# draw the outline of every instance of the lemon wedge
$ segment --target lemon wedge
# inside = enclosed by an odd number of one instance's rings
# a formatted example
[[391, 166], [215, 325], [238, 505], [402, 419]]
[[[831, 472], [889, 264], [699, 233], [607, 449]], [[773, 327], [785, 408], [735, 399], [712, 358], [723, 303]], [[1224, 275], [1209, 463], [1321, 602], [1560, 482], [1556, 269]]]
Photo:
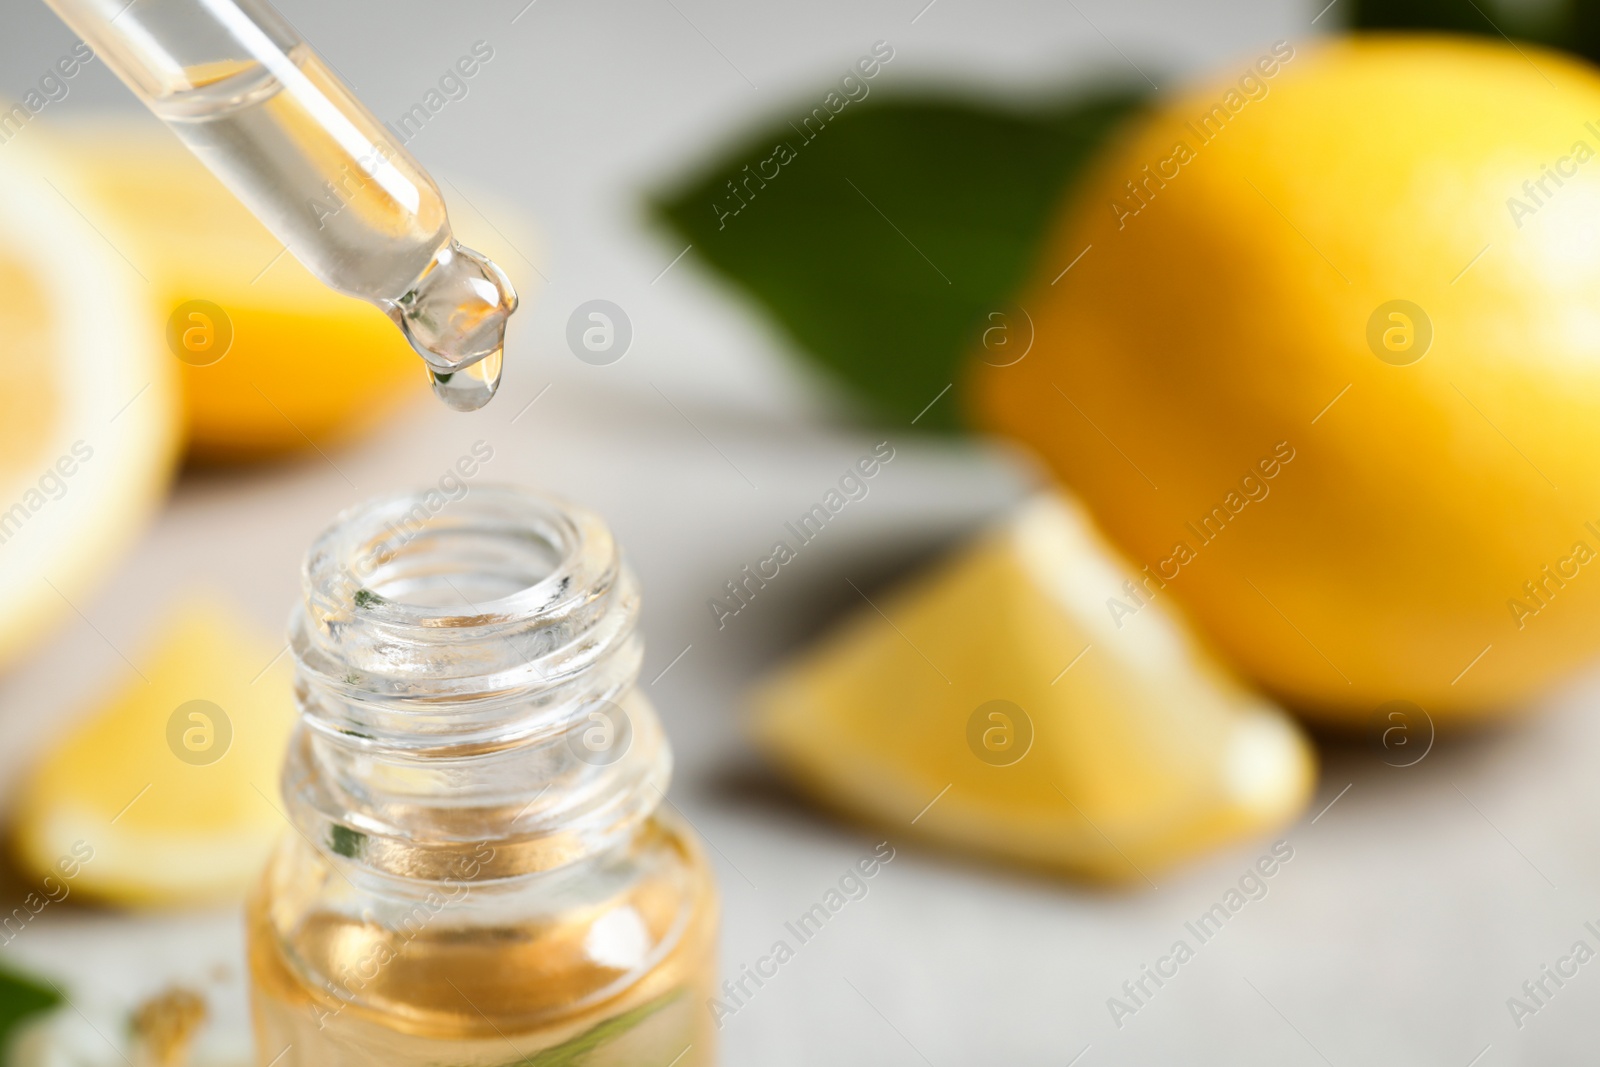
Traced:
[[9, 152], [0, 173], [0, 366], [7, 386], [0, 390], [0, 605], [0, 665], [47, 632], [89, 590], [137, 534], [163, 498], [176, 459], [178, 416], [173, 361], [148, 341], [160, 333], [143, 293], [145, 282], [77, 207], [89, 197], [24, 145]]
[[[249, 461], [341, 442], [370, 430], [406, 399], [427, 391], [426, 374], [402, 336], [379, 309], [331, 290], [313, 277], [169, 132], [157, 126], [88, 119], [53, 131], [46, 146], [89, 197], [83, 210], [115, 232], [121, 250], [149, 281], [143, 296], [158, 321], [149, 337], [180, 376], [190, 455], [207, 462]], [[170, 349], [168, 322], [176, 313], [182, 357]]]
[[756, 695], [755, 741], [805, 788], [827, 804], [894, 832], [1099, 881], [1135, 882], [1230, 839], [1261, 833], [1293, 817], [1306, 802], [1314, 781], [1313, 756], [1301, 732], [1281, 711], [1238, 685], [1197, 643], [1165, 602], [1171, 594], [1117, 560], [1076, 504], [1043, 495], [934, 573], [863, 610], [764, 684]]
[[152, 655], [136, 660], [142, 671], [43, 760], [19, 797], [15, 839], [21, 864], [38, 876], [52, 875], [73, 892], [124, 905], [200, 904], [240, 898], [254, 880], [285, 823], [278, 797], [278, 772], [294, 720], [288, 657], [218, 603], [196, 599], [181, 606], [164, 628]]

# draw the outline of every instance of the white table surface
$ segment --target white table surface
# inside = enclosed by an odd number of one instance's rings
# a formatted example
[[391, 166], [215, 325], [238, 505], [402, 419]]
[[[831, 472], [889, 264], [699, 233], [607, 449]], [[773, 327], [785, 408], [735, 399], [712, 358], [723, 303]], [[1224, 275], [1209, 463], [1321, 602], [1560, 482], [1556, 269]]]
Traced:
[[[407, 0], [282, 1], [280, 6], [385, 116], [402, 112], [475, 40], [490, 41], [497, 58], [412, 146], [429, 166], [521, 206], [544, 234], [534, 258], [552, 280], [517, 323], [503, 398], [471, 418], [420, 405], [375, 438], [333, 455], [264, 469], [186, 475], [164, 514], [84, 611], [113, 646], [136, 650], [159, 608], [193, 586], [215, 587], [275, 632], [296, 595], [299, 555], [331, 514], [362, 495], [433, 480], [476, 438], [497, 447], [486, 476], [544, 487], [594, 506], [611, 520], [645, 585], [646, 682], [690, 648], [650, 689], [679, 753], [674, 799], [714, 846], [725, 902], [724, 969], [750, 962], [880, 838], [823, 818], [776, 788], [740, 736], [741, 693], [762, 670], [854, 597], [844, 579], [875, 583], [956, 539], [1023, 496], [1035, 475], [1000, 449], [851, 424], [828, 393], [784, 358], [782, 342], [688, 257], [657, 279], [680, 248], [643, 224], [640, 200], [746, 125], [807, 95], [882, 38], [898, 50], [881, 83], [903, 86], [946, 75], [976, 86], [1025, 88], [1129, 71], [1107, 37], [1161, 82], [1253, 54], [1275, 38], [1308, 39], [1318, 4], [975, 0], [739, 4], [728, 0], [494, 0], [469, 7]], [[1518, 1031], [1505, 1004], [1521, 985], [1600, 923], [1599, 724], [1589, 712], [1600, 691], [1596, 678], [1576, 682], [1527, 722], [1396, 770], [1362, 749], [1327, 750], [1318, 800], [1287, 836], [1295, 859], [1119, 1031], [1105, 1003], [1227, 890], [1270, 841], [1248, 842], [1124, 896], [954, 861], [900, 841], [900, 856], [723, 1029], [723, 1062], [731, 1065], [1208, 1064], [1553, 1064], [1591, 1059], [1600, 1000], [1600, 963], [1587, 966]], [[91, 998], [235, 953], [231, 915], [125, 920], [64, 909], [4, 952], [48, 968]], [[33, 753], [128, 668], [91, 627], [69, 624], [27, 667], [0, 680], [0, 784], [10, 787]], [[746, 611], [718, 632], [704, 603], [871, 444], [889, 437], [899, 454], [870, 491]], [[17, 0], [0, 35], [0, 97], [18, 95], [72, 41], [41, 5]], [[562, 332], [573, 307], [597, 296], [622, 304], [636, 326], [634, 349], [615, 367], [586, 367], [566, 350]], [[88, 71], [58, 112], [126, 104], [104, 70]], [[551, 390], [514, 425], [509, 422], [546, 384]]]

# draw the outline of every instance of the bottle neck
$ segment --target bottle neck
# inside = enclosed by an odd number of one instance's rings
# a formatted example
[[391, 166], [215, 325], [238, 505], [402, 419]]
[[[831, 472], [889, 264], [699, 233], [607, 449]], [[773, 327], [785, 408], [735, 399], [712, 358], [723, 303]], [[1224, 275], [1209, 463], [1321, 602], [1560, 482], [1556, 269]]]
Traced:
[[634, 689], [641, 663], [638, 589], [605, 525], [585, 511], [510, 487], [465, 487], [454, 501], [438, 492], [383, 498], [347, 511], [314, 545], [304, 568], [305, 601], [290, 621], [300, 719], [282, 781], [289, 816], [301, 834], [338, 867], [427, 882], [492, 881], [560, 868], [625, 841], [654, 812], [668, 785], [672, 757], [652, 707]]

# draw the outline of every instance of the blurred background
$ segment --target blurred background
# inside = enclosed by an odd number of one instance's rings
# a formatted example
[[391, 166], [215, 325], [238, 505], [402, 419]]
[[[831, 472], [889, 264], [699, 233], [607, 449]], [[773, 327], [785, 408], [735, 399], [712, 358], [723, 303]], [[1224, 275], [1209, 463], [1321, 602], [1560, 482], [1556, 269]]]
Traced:
[[[948, 434], [872, 409], [653, 207], [761, 130], [804, 114], [879, 41], [893, 48], [872, 93], [1048, 100], [1075, 88], [1143, 91], [1156, 109], [1290, 41], [1304, 54], [1344, 25], [1339, 3], [950, 0], [784, 5], [696, 1], [512, 0], [449, 8], [411, 0], [277, 3], [382, 120], [402, 117], [481, 41], [493, 57], [407, 144], [439, 180], [464, 240], [491, 248], [523, 289], [500, 396], [482, 412], [462, 416], [430, 401], [414, 363], [374, 375], [388, 399], [370, 419], [306, 402], [318, 383], [235, 384], [240, 410], [221, 405], [163, 498], [158, 479], [93, 522], [126, 525], [125, 546], [51, 593], [19, 593], [7, 613], [48, 613], [49, 632], [14, 639], [0, 684], [0, 780], [26, 856], [31, 775], [80, 726], [160, 665], [164, 625], [198, 599], [251, 635], [241, 656], [275, 678], [305, 548], [341, 508], [380, 492], [435, 484], [479, 441], [493, 449], [480, 478], [522, 483], [578, 501], [608, 518], [644, 587], [647, 653], [640, 685], [659, 708], [677, 755], [672, 801], [707, 840], [723, 893], [722, 969], [735, 976], [882, 840], [895, 843], [896, 860], [719, 1030], [724, 1064], [1067, 1064], [1222, 1063], [1528, 1064], [1573, 1061], [1587, 1047], [1600, 984], [1585, 968], [1531, 1000], [1524, 988], [1600, 924], [1596, 804], [1600, 678], [1584, 666], [1494, 706], [1532, 714], [1433, 744], [1418, 758], [1372, 743], [1367, 700], [1344, 735], [1317, 738], [1318, 776], [1291, 812], [1184, 850], [1183, 863], [1107, 883], [934, 846], [877, 810], [863, 823], [831, 816], [749, 741], [750, 687], [842, 617], [1006, 518], [1050, 480], [1046, 467], [1007, 437]], [[209, 991], [218, 1033], [207, 1047], [220, 1063], [243, 1048], [242, 932], [234, 905], [191, 902], [124, 910], [115, 886], [46, 908], [0, 947], [0, 964], [47, 977], [69, 993], [91, 1031], [175, 981]], [[30, 140], [77, 136], [76, 159], [113, 149], [112, 136], [73, 134], [89, 121], [166, 136], [102, 63], [91, 63], [0, 149], [0, 169]], [[813, 543], [731, 618], [710, 606], [862, 457], [887, 440], [895, 457]], [[22, 100], [77, 42], [43, 3], [12, 4], [0, 40], [0, 101]], [[1232, 892], [1278, 841], [1293, 855], [1215, 938], [1197, 942], [1186, 927]], [[632, 335], [621, 358], [584, 360], [569, 338], [591, 301], [608, 301]], [[67, 199], [140, 277], [123, 282], [142, 301], [165, 277], [89, 200]], [[288, 269], [265, 238], [227, 261], [236, 291]], [[60, 1062], [117, 1062], [119, 1035], [93, 1032]], [[1133, 985], [1182, 939], [1199, 949], [1165, 984]], [[285, 420], [254, 437], [250, 387]], [[29, 357], [5, 351], [20, 421]], [[4, 890], [22, 901], [48, 860], [12, 874]], [[865, 266], [841, 255], [831, 283], [848, 295]]]

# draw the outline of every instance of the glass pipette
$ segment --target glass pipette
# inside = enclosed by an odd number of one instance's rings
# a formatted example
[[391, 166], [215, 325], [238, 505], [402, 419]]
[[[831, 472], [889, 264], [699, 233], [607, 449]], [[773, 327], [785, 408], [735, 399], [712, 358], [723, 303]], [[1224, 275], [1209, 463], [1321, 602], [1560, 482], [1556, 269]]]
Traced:
[[407, 150], [396, 142], [335, 72], [265, 0], [46, 0], [53, 8], [315, 276], [336, 290], [367, 300], [387, 312], [428, 366], [438, 395], [457, 410], [475, 410], [492, 398], [500, 378], [506, 322], [517, 306], [517, 296], [506, 274], [489, 259], [455, 242], [439, 188]]

